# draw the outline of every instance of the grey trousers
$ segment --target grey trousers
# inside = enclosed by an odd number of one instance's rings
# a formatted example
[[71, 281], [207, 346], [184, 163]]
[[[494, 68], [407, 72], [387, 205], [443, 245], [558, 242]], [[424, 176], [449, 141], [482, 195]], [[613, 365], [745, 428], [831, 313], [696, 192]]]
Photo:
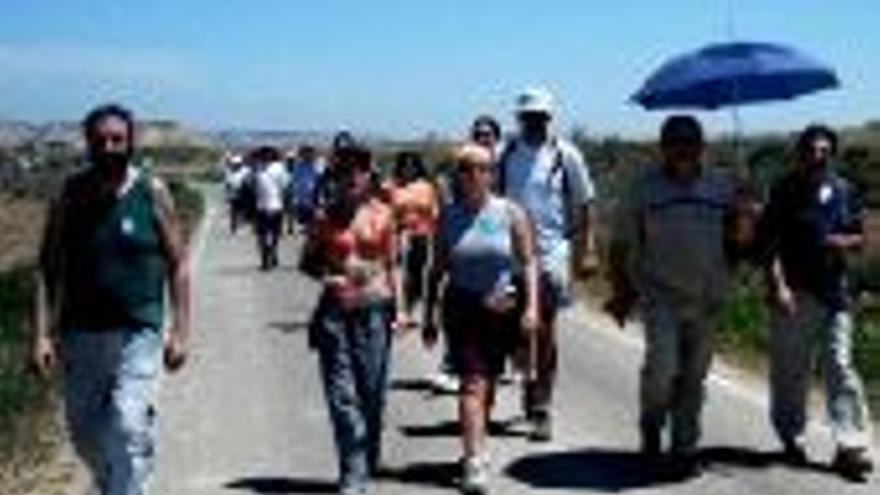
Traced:
[[690, 452], [695, 448], [701, 435], [700, 417], [704, 400], [704, 382], [711, 363], [713, 352], [713, 327], [716, 321], [715, 312], [702, 308], [685, 308], [662, 303], [652, 303], [645, 306], [645, 332], [646, 342], [640, 389], [642, 427], [662, 431], [667, 421], [671, 421], [671, 449], [676, 452]]
[[839, 447], [866, 448], [871, 444], [870, 420], [863, 385], [853, 362], [852, 339], [854, 327], [852, 315], [846, 311], [836, 311], [821, 302], [814, 296], [804, 293], [796, 293], [796, 311], [791, 316], [775, 310], [772, 323], [770, 380], [771, 390], [771, 421], [782, 442], [802, 442], [807, 419], [806, 407], [811, 371], [816, 344], [820, 344], [825, 368], [827, 408], [835, 439]]

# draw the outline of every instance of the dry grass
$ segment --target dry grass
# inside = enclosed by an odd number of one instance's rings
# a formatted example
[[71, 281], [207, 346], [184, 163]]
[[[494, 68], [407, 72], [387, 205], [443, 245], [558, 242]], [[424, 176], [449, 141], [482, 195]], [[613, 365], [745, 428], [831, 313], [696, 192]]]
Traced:
[[0, 193], [0, 271], [5, 271], [13, 267], [32, 264], [36, 258], [43, 225], [45, 220], [46, 201]]

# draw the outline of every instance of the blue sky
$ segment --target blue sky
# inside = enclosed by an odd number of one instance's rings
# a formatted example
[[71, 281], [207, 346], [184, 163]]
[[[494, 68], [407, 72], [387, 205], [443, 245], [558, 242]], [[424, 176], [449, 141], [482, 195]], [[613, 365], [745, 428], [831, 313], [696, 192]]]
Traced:
[[[90, 105], [107, 100], [121, 100], [146, 117], [175, 118], [200, 127], [251, 127], [331, 130], [340, 127], [388, 135], [412, 136], [431, 131], [458, 134], [476, 113], [492, 112], [509, 125], [512, 97], [523, 86], [539, 84], [552, 88], [562, 106], [561, 127], [582, 126], [592, 134], [652, 135], [663, 114], [646, 112], [626, 102], [645, 77], [666, 58], [709, 42], [737, 37], [790, 43], [837, 68], [844, 88], [790, 102], [745, 108], [741, 114], [746, 130], [784, 129], [819, 120], [837, 124], [855, 123], [880, 116], [880, 21], [876, 0], [618, 0], [611, 2], [583, 0], [373, 0], [247, 0], [4, 0], [0, 25], [0, 119], [77, 119]], [[702, 113], [712, 133], [731, 130], [730, 112]]]

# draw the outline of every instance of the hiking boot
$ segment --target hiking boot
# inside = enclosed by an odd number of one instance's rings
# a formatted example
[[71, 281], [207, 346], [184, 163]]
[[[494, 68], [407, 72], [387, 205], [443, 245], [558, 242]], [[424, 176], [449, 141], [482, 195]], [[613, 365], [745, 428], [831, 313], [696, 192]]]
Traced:
[[462, 477], [460, 485], [461, 492], [466, 495], [484, 495], [488, 493], [488, 470], [487, 461], [477, 456], [466, 457], [462, 462]]
[[529, 440], [535, 442], [548, 442], [552, 440], [553, 431], [552, 430], [552, 420], [549, 412], [535, 412], [530, 415], [529, 421], [530, 423]]
[[694, 478], [700, 476], [703, 470], [703, 465], [696, 451], [694, 450], [684, 450], [682, 451], [673, 451], [669, 461], [668, 472], [672, 475], [674, 479], [683, 480]]
[[838, 449], [832, 462], [832, 468], [842, 476], [848, 480], [865, 482], [873, 470], [873, 460], [867, 448], [842, 447]]
[[808, 465], [808, 457], [804, 446], [801, 442], [794, 440], [783, 441], [782, 459], [784, 463], [794, 466], [802, 467]]
[[646, 424], [641, 424], [641, 439], [640, 452], [644, 455], [650, 457], [657, 457], [661, 454], [662, 446], [662, 442], [661, 435], [662, 431], [659, 426]]
[[338, 491], [338, 495], [367, 495], [367, 488], [365, 484], [345, 484], [341, 485]]

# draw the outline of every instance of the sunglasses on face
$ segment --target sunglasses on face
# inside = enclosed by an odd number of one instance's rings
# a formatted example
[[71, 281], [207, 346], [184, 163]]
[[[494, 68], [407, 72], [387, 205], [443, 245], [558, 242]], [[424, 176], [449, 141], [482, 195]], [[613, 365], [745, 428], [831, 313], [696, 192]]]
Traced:
[[487, 129], [475, 129], [472, 133], [472, 137], [476, 139], [477, 138], [490, 137], [494, 137], [494, 133], [491, 130]]
[[481, 173], [491, 173], [491, 167], [489, 164], [481, 163], [458, 163], [458, 173], [461, 175], [473, 175], [478, 172]]

